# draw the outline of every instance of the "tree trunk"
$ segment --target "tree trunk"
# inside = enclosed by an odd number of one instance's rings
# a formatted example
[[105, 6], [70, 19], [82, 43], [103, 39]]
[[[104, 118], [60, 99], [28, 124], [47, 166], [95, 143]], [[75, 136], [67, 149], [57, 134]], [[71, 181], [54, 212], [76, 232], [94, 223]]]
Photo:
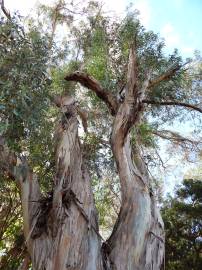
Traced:
[[99, 233], [97, 215], [92, 192], [90, 180], [82, 155], [82, 151], [78, 136], [77, 108], [75, 102], [72, 98], [65, 97], [56, 102], [62, 112], [62, 118], [56, 133], [56, 170], [53, 191], [45, 198], [41, 195], [38, 182], [36, 177], [29, 168], [26, 162], [18, 159], [11, 163], [13, 155], [4, 146], [0, 151], [1, 166], [11, 177], [16, 179], [20, 187], [23, 212], [25, 239], [34, 270], [134, 270], [160, 270], [164, 256], [164, 234], [163, 223], [153, 195], [149, 185], [149, 177], [145, 166], [140, 156], [137, 143], [135, 152], [132, 157], [130, 141], [130, 128], [138, 123], [143, 107], [144, 92], [148, 85], [141, 88], [137, 85], [137, 80], [135, 56], [131, 50], [129, 62], [127, 90], [124, 102], [117, 105], [115, 98], [110, 94], [103, 90], [99, 84], [88, 76], [76, 73], [72, 76], [66, 77], [67, 80], [76, 80], [93, 90], [108, 106], [113, 116], [115, 116], [111, 139], [111, 145], [116, 163], [121, 185], [121, 209], [112, 233], [108, 240], [101, 243], [102, 238]]
[[112, 149], [117, 166], [121, 187], [122, 202], [120, 212], [112, 234], [108, 241], [110, 248], [109, 257], [113, 265], [113, 269], [124, 270], [151, 270], [149, 269], [160, 270], [164, 256], [164, 226], [158, 209], [150, 187], [149, 178], [146, 167], [140, 156], [137, 144], [132, 158], [130, 139], [130, 128], [138, 124], [143, 108], [143, 100], [145, 92], [148, 86], [148, 80], [141, 88], [138, 84], [138, 74], [135, 51], [131, 48], [128, 68], [127, 89], [124, 102], [120, 105], [114, 121], [113, 130], [111, 139]]
[[62, 107], [63, 117], [57, 129], [57, 144], [56, 155], [57, 161], [53, 192], [49, 194], [46, 198], [42, 197], [36, 176], [29, 169], [26, 163], [24, 163], [19, 158], [13, 168], [6, 166], [12, 154], [4, 148], [4, 152], [1, 152], [1, 158], [5, 160], [3, 167], [16, 179], [20, 187], [23, 212], [24, 227], [24, 231], [27, 247], [31, 257], [33, 270], [71, 270], [76, 269], [89, 270], [102, 269], [101, 238], [99, 234], [98, 227], [97, 215], [91, 188], [90, 179], [84, 163], [82, 159], [82, 151], [78, 136], [78, 121], [76, 117], [76, 109], [74, 104], [67, 104]]
[[[112, 148], [118, 169], [121, 185], [122, 202], [120, 212], [111, 236], [108, 241], [109, 245], [111, 248], [109, 256], [114, 265], [114, 269], [123, 270], [127, 269], [129, 270], [156, 269], [154, 270], [160, 269], [163, 261], [164, 253], [164, 235], [163, 222], [161, 217], [151, 190], [149, 187], [149, 181], [146, 169], [139, 156], [138, 147], [136, 149], [135, 157], [131, 156], [130, 135], [128, 135], [123, 145], [120, 145], [120, 142], [115, 133], [116, 127], [115, 123], [112, 141]], [[133, 163], [135, 159], [137, 163]]]
[[62, 109], [64, 114], [58, 128], [56, 156], [57, 165], [55, 178], [53, 194], [50, 194], [50, 198], [42, 200], [41, 205], [37, 207], [38, 211], [36, 215], [32, 218], [31, 227], [31, 235], [27, 241], [32, 260], [33, 268], [37, 270], [48, 270], [85, 269], [87, 270], [102, 269], [102, 263], [100, 251], [101, 243], [98, 228], [97, 216], [91, 188], [90, 179], [85, 167], [82, 157], [81, 147], [78, 136], [78, 121], [76, 117], [76, 110], [74, 104], [65, 104]]

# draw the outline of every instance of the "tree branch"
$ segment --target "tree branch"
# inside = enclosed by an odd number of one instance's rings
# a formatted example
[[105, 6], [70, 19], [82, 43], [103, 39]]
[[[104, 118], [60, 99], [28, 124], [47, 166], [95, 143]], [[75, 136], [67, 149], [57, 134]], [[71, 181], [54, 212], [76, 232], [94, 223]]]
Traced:
[[144, 95], [145, 87], [139, 89], [138, 84], [138, 69], [136, 55], [135, 45], [132, 43], [129, 54], [128, 68], [127, 77], [127, 84], [125, 92], [125, 97], [124, 102], [120, 105], [118, 113], [114, 123], [114, 131], [112, 134], [112, 140], [114, 144], [113, 148], [115, 153], [115, 148], [122, 148], [126, 142], [126, 138], [130, 129], [138, 120], [143, 108], [142, 104], [142, 100]]
[[5, 8], [4, 4], [4, 0], [2, 0], [0, 1], [1, 9], [6, 17], [10, 20], [11, 20], [11, 16], [9, 11]]
[[138, 91], [137, 90], [137, 72], [138, 74], [137, 65], [136, 52], [134, 46], [132, 46], [130, 50], [129, 57], [128, 67], [127, 78], [127, 87], [126, 98], [128, 95], [130, 100], [131, 98], [131, 97], [135, 99]]
[[200, 149], [200, 141], [195, 141], [191, 139], [184, 137], [177, 133], [169, 130], [162, 130], [158, 131], [159, 130], [151, 132], [155, 135], [158, 136], [163, 139], [165, 139], [171, 141], [176, 144], [180, 145], [185, 148], [188, 149], [193, 150], [194, 147], [195, 149], [198, 150]]
[[146, 100], [146, 99], [142, 101], [144, 103], [157, 105], [166, 106], [168, 105], [181, 106], [186, 108], [195, 110], [201, 113], [202, 113], [202, 109], [198, 107], [196, 106], [198, 105], [194, 105], [182, 102], [174, 101], [162, 101], [162, 102], [151, 100]]
[[[18, 158], [14, 153], [10, 151], [5, 143], [4, 139], [0, 135], [0, 169], [6, 174], [14, 180], [15, 180], [20, 190], [22, 206], [24, 223], [24, 231], [26, 239], [28, 234], [29, 235], [31, 223], [34, 216], [38, 210], [38, 205], [29, 202], [34, 200], [38, 201], [41, 197], [41, 194], [39, 184], [36, 176], [29, 167], [27, 161], [24, 157]], [[28, 245], [29, 248], [29, 242]]]
[[86, 87], [94, 92], [98, 97], [104, 101], [110, 110], [111, 114], [114, 115], [116, 114], [118, 107], [118, 103], [114, 95], [108, 92], [104, 89], [102, 87], [99, 82], [89, 75], [82, 72], [76, 71], [78, 72], [75, 72], [66, 76], [65, 79], [65, 80], [79, 82], [82, 86]]
[[173, 76], [175, 75], [177, 71], [181, 69], [182, 65], [176, 64], [167, 71], [166, 72], [155, 79], [150, 81], [148, 87], [148, 88], [152, 88], [156, 85], [163, 81], [168, 80]]

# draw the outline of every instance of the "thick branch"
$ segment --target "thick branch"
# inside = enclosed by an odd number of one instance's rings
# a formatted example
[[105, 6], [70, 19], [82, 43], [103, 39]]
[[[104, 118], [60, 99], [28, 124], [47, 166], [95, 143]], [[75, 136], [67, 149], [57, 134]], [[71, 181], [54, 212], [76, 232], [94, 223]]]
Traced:
[[137, 72], [138, 74], [137, 65], [136, 52], [132, 45], [132, 48], [130, 50], [128, 66], [127, 81], [127, 87], [126, 98], [128, 94], [131, 100], [131, 98], [132, 96], [135, 100], [137, 93]]
[[136, 51], [133, 45], [130, 50], [129, 57], [128, 65], [127, 80], [127, 85], [125, 93], [125, 98], [124, 102], [120, 106], [116, 118], [115, 118], [113, 131], [111, 139], [112, 141], [114, 154], [116, 157], [116, 149], [122, 148], [126, 140], [125, 140], [131, 127], [137, 122], [141, 113], [142, 109], [142, 97], [143, 99], [145, 88], [139, 89], [137, 81], [138, 74], [138, 69], [136, 57]]
[[164, 81], [168, 80], [175, 75], [178, 70], [181, 70], [179, 69], [183, 66], [181, 65], [177, 64], [175, 65], [167, 71], [155, 79], [150, 81], [149, 86], [148, 84], [148, 88], [152, 88], [161, 82]]
[[82, 72], [77, 71], [65, 77], [65, 80], [79, 82], [82, 86], [86, 87], [94, 92], [98, 97], [104, 101], [110, 110], [111, 114], [114, 115], [116, 114], [118, 108], [118, 104], [115, 97], [110, 93], [103, 89], [99, 82], [92, 77]]
[[202, 113], [202, 109], [198, 107], [196, 106], [198, 105], [194, 105], [182, 102], [174, 101], [164, 101], [160, 102], [152, 100], [146, 100], [146, 99], [141, 102], [149, 104], [160, 105], [164, 106], [171, 105], [184, 107], [186, 108], [195, 110], [201, 113]]
[[[137, 82], [137, 77], [138, 69], [136, 59], [136, 54], [133, 48], [130, 51], [127, 77], [127, 83], [126, 96], [124, 102], [120, 106], [116, 117], [114, 123], [113, 130], [111, 138], [112, 150], [117, 164], [117, 168], [119, 168], [119, 172], [121, 185], [121, 192], [122, 200], [129, 198], [130, 193], [132, 197], [131, 191], [134, 184], [134, 180], [131, 181], [131, 169], [133, 166], [131, 159], [130, 148], [130, 137], [129, 133], [132, 126], [138, 122], [142, 111], [142, 99], [144, 95], [145, 87], [139, 88]], [[137, 181], [139, 183], [145, 187], [146, 182], [139, 169], [137, 166], [134, 166], [133, 171]]]
[[5, 8], [4, 4], [4, 0], [0, 0], [2, 1], [0, 2], [1, 8], [5, 16], [10, 20], [11, 20], [11, 16], [9, 11]]

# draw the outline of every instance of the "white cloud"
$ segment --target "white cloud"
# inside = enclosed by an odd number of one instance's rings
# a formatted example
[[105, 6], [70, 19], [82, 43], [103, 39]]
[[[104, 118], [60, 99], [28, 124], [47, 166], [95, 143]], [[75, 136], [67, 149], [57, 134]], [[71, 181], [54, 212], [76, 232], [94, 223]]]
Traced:
[[[188, 57], [192, 56], [195, 49], [191, 46], [194, 44], [185, 44], [183, 41], [182, 37], [175, 29], [173, 25], [169, 22], [162, 27], [161, 31], [161, 36], [165, 39], [166, 47], [167, 47], [169, 52], [171, 52], [174, 48], [178, 48], [178, 49], [184, 57]], [[189, 32], [188, 35], [191, 39], [193, 36], [193, 32]]]
[[12, 12], [15, 10], [19, 11], [21, 15], [25, 16], [29, 15], [29, 14], [33, 8], [34, 9], [39, 3], [46, 4], [50, 4], [54, 2], [54, 0], [22, 0], [18, 1], [10, 0], [5, 0], [4, 3], [6, 8]]
[[180, 37], [179, 35], [175, 30], [171, 23], [166, 23], [168, 24], [165, 24], [161, 30], [161, 34], [163, 38], [164, 37], [166, 45], [169, 47], [174, 48], [180, 46]]
[[[18, 1], [10, 0], [5, 0], [5, 4], [6, 8], [12, 11], [15, 10], [19, 10], [21, 14], [25, 15], [25, 16], [29, 14], [31, 10], [32, 9], [38, 4], [40, 3], [48, 5], [53, 3], [56, 1], [54, 0], [22, 0]], [[110, 11], [114, 11], [118, 13], [120, 13], [124, 11], [127, 5], [125, 0], [98, 0], [99, 2], [104, 3], [104, 9]]]
[[162, 33], [167, 34], [169, 34], [173, 32], [174, 30], [173, 26], [169, 23], [168, 23], [165, 25], [164, 26], [162, 29]]
[[104, 9], [108, 11], [109, 12], [115, 12], [119, 14], [119, 13], [123, 13], [125, 10], [126, 6], [126, 2], [123, 0], [99, 0], [99, 2], [104, 3]]
[[181, 53], [188, 54], [193, 54], [193, 53], [195, 49], [191, 47], [182, 47], [181, 51], [183, 52]]
[[151, 8], [148, 0], [137, 0], [139, 1], [135, 1], [134, 8], [139, 10], [140, 12], [140, 17], [139, 15], [140, 20], [145, 27], [148, 27], [149, 26], [149, 22], [151, 17]]

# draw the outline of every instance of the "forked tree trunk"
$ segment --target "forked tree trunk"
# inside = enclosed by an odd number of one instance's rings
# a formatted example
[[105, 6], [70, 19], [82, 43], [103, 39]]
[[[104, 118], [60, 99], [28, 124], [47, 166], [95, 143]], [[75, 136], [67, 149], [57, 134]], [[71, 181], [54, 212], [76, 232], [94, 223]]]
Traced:
[[118, 105], [113, 96], [102, 89], [98, 82], [87, 76], [77, 73], [65, 79], [78, 81], [92, 90], [105, 102], [114, 116], [114, 124], [112, 130], [111, 145], [120, 179], [122, 200], [120, 212], [110, 238], [103, 243], [99, 233], [97, 215], [93, 198], [90, 180], [82, 155], [82, 151], [78, 136], [78, 126], [76, 105], [72, 98], [66, 98], [57, 103], [61, 108], [63, 115], [62, 119], [57, 129], [56, 170], [53, 192], [46, 198], [42, 197], [36, 177], [29, 169], [26, 163], [19, 160], [10, 163], [12, 155], [4, 146], [0, 151], [2, 163], [2, 168], [18, 181], [21, 191], [24, 225], [24, 231], [26, 242], [34, 270], [140, 270], [160, 270], [164, 256], [164, 234], [163, 223], [155, 202], [152, 192], [149, 187], [149, 179], [146, 168], [140, 157], [137, 144], [135, 152], [132, 157], [130, 142], [130, 128], [138, 123], [143, 106], [142, 100], [146, 86], [140, 90], [136, 83], [137, 79], [135, 67], [135, 56], [132, 51], [130, 55], [128, 78], [128, 87], [124, 103]]

